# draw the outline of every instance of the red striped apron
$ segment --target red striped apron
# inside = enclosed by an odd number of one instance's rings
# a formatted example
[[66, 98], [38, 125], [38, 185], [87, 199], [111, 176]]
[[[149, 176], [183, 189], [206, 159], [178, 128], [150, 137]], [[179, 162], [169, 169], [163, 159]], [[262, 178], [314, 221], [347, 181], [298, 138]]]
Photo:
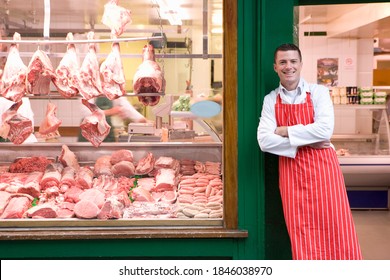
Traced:
[[[279, 156], [279, 185], [282, 201], [284, 215], [291, 243], [293, 259], [302, 260], [313, 260], [317, 259], [326, 260], [341, 260], [362, 259], [362, 256], [346, 192], [344, 179], [335, 150], [332, 148], [318, 149], [305, 146], [299, 148], [295, 158]], [[314, 111], [309, 91], [306, 95], [306, 102], [301, 104], [283, 104], [279, 94], [275, 107], [277, 126], [290, 126], [298, 124], [306, 125], [314, 122]]]

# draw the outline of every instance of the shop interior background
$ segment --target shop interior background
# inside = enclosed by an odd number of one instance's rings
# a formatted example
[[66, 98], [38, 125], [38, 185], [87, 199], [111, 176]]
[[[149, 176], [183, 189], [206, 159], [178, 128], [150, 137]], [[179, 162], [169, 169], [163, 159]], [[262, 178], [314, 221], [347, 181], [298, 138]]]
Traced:
[[[166, 93], [178, 96], [184, 93], [187, 86], [187, 81], [191, 82], [194, 94], [208, 95], [222, 93], [222, 0], [191, 1], [187, 0], [135, 0], [133, 1], [119, 1], [119, 5], [131, 10], [132, 16], [132, 23], [127, 25], [125, 33], [120, 38], [135, 38], [156, 36], [162, 33], [166, 36], [166, 43], [164, 48], [156, 49], [156, 53], [168, 57], [157, 60], [164, 71], [166, 82]], [[86, 39], [86, 34], [93, 29], [95, 33], [95, 39], [110, 39], [110, 33], [107, 27], [101, 23], [104, 7], [106, 0], [84, 0], [80, 1], [72, 0], [46, 0], [2, 0], [0, 4], [0, 33], [3, 39], [12, 39], [14, 32], [20, 32], [22, 39], [37, 40], [43, 39], [43, 34], [45, 10], [45, 3], [50, 3], [50, 39], [57, 40], [65, 40], [67, 32], [73, 32], [75, 40], [80, 39]], [[122, 61], [125, 72], [127, 91], [132, 92], [132, 79], [137, 68], [141, 61], [142, 48], [148, 40], [126, 42], [120, 44]], [[57, 111], [57, 115], [62, 121], [62, 126], [77, 128], [83, 116], [80, 113], [80, 100], [51, 99], [53, 103], [62, 109]], [[55, 69], [67, 48], [66, 44], [52, 44], [47, 50]], [[31, 99], [36, 125], [41, 123], [46, 113], [46, 100], [38, 99]], [[20, 44], [21, 57], [26, 65], [38, 46], [27, 44]], [[143, 107], [136, 98], [128, 98], [131, 103], [149, 119], [154, 119], [154, 115], [150, 108]], [[111, 43], [99, 43], [97, 53], [101, 61], [107, 56], [111, 49]], [[87, 48], [87, 44], [76, 44], [79, 57], [81, 63]], [[4, 43], [0, 50], [0, 60], [5, 63], [7, 52], [7, 47]], [[222, 131], [222, 119], [221, 115], [213, 120], [218, 130]], [[215, 55], [213, 59], [202, 59], [203, 55]], [[63, 142], [73, 142], [77, 138], [62, 139]], [[176, 59], [168, 58], [170, 55], [176, 55]], [[165, 102], [163, 97], [159, 103]], [[167, 7], [165, 11], [161, 6]], [[54, 85], [51, 90], [55, 91]]]

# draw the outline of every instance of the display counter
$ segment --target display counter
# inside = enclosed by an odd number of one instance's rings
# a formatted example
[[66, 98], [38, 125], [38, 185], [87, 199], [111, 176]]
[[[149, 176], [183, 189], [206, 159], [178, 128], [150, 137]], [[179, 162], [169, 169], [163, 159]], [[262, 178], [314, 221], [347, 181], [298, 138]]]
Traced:
[[[134, 201], [126, 206], [123, 213], [142, 212], [146, 206], [155, 208], [147, 210], [148, 216], [131, 216], [131, 215], [112, 218], [81, 218], [77, 216], [48, 218], [44, 216], [31, 217], [25, 216], [17, 218], [5, 218], [0, 220], [0, 239], [6, 240], [13, 239], [37, 239], [124, 238], [157, 237], [162, 238], [191, 238], [195, 237], [204, 238], [212, 236], [222, 238], [232, 237], [239, 238], [246, 237], [248, 232], [225, 228], [225, 219], [229, 219], [228, 212], [223, 216], [221, 212], [230, 207], [220, 200], [218, 201], [221, 217], [214, 216], [200, 215], [198, 219], [195, 214], [191, 216], [179, 215], [185, 209], [200, 210], [201, 203], [180, 203], [180, 190], [185, 189], [185, 185], [180, 183], [180, 178], [185, 176], [181, 170], [177, 175], [178, 184], [174, 188], [177, 198], [167, 204], [157, 200], [152, 203], [136, 196]], [[185, 160], [198, 163], [216, 163], [219, 167], [222, 162], [222, 143], [160, 142], [162, 143], [120, 143], [110, 144], [104, 143], [97, 149], [92, 147], [90, 143], [76, 143], [66, 145], [75, 155], [80, 165], [80, 169], [84, 167], [97, 168], [95, 164], [101, 158], [112, 155], [116, 150], [127, 150], [132, 152], [134, 163], [138, 163], [149, 153], [153, 154], [157, 163], [159, 158], [172, 158], [178, 162]], [[41, 143], [17, 145], [2, 143], [0, 147], [0, 156], [3, 169], [1, 187], [1, 192], [10, 191], [13, 196], [29, 196], [28, 191], [14, 190], [15, 184], [6, 185], [4, 174], [11, 174], [6, 171], [10, 164], [19, 158], [40, 157], [50, 158], [59, 163], [63, 149], [62, 143]], [[47, 199], [48, 203], [60, 201], [64, 198], [69, 201], [67, 194], [61, 191], [48, 198], [44, 192], [41, 182], [41, 192], [39, 196], [35, 194], [35, 199]], [[216, 210], [217, 203], [209, 203], [212, 209], [204, 210], [205, 214]], [[107, 180], [108, 176], [94, 175], [94, 182], [103, 176]], [[107, 187], [107, 183], [102, 189], [113, 188], [119, 188], [119, 184], [114, 186]], [[161, 209], [169, 206], [169, 215]], [[16, 178], [20, 173], [10, 173]], [[222, 180], [223, 174], [219, 170], [219, 176]], [[105, 202], [109, 200], [106, 190]], [[94, 184], [91, 188], [97, 188]], [[7, 211], [3, 207], [2, 212]], [[150, 176], [141, 176], [150, 178]], [[207, 204], [206, 200], [203, 205]]]
[[[351, 208], [389, 208], [388, 190], [390, 186], [390, 160], [389, 123], [386, 105], [335, 105], [335, 124], [339, 126], [336, 132], [332, 137], [332, 142], [336, 149], [350, 199]], [[371, 201], [376, 198], [371, 197], [372, 193], [382, 196], [379, 204]], [[371, 200], [368, 204], [363, 200]], [[359, 202], [355, 203], [356, 198]]]

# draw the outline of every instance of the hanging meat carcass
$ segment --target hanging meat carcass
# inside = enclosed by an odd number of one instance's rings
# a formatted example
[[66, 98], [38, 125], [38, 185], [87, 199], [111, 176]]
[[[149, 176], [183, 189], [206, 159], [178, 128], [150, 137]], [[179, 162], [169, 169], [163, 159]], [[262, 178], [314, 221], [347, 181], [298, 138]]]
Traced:
[[103, 93], [108, 99], [112, 100], [124, 95], [125, 93], [125, 78], [121, 59], [120, 54], [120, 50], [119, 43], [115, 42], [112, 45], [112, 50], [100, 67], [100, 71], [102, 78], [102, 83]]
[[109, 27], [111, 29], [111, 33], [117, 37], [118, 37], [124, 33], [125, 27], [127, 24], [131, 24], [132, 21], [131, 16], [131, 11], [122, 7], [118, 6], [118, 0], [109, 0], [104, 6], [104, 11], [102, 19], [102, 23]]
[[[75, 46], [73, 43], [69, 43], [67, 47], [67, 51], [62, 59], [59, 64], [55, 71], [57, 77], [53, 81], [58, 91], [63, 97], [68, 98], [73, 97], [77, 95], [79, 91], [76, 84], [75, 80], [74, 75], [80, 68]], [[73, 35], [70, 31], [67, 35], [66, 40], [69, 41], [73, 40]]]
[[84, 99], [82, 99], [82, 103], [91, 110], [92, 114], [84, 118], [81, 124], [80, 123], [81, 134], [97, 148], [101, 143], [107, 136], [109, 133], [111, 128], [109, 124], [107, 123], [104, 112], [96, 105], [91, 103]]
[[[5, 64], [3, 74], [1, 78], [0, 85], [0, 95], [14, 102], [20, 101], [22, 97], [26, 94], [26, 84], [27, 66], [23, 62], [20, 56], [17, 43], [11, 44], [6, 63]], [[15, 32], [12, 40], [20, 41], [21, 37], [19, 33]]]
[[57, 131], [62, 122], [62, 120], [58, 119], [56, 115], [57, 111], [57, 106], [53, 103], [49, 101], [47, 106], [46, 115], [39, 127], [39, 133], [43, 135], [46, 135]]
[[[165, 89], [165, 80], [163, 74], [159, 65], [155, 60], [155, 56], [154, 47], [149, 44], [144, 46], [143, 51], [143, 61], [138, 67], [133, 79], [133, 89], [134, 93], [138, 94], [143, 93], [163, 93]], [[138, 98], [140, 102], [147, 106], [148, 105], [152, 106], [157, 105], [160, 99], [160, 96], [139, 96]]]
[[[88, 52], [84, 59], [80, 69], [74, 77], [78, 89], [80, 94], [87, 100], [102, 95], [102, 87], [100, 77], [99, 68], [99, 64], [98, 59], [96, 53], [96, 47], [95, 43], [89, 43]], [[94, 32], [90, 31], [87, 35], [87, 40], [93, 40], [94, 36]]]
[[50, 85], [51, 81], [55, 79], [55, 73], [51, 62], [49, 58], [45, 52], [39, 49], [33, 54], [28, 66], [26, 82], [27, 93], [35, 95], [46, 95], [50, 93]]
[[0, 128], [0, 136], [4, 138], [4, 139], [8, 139], [12, 142], [17, 145], [21, 144], [30, 136], [33, 131], [32, 121], [29, 119], [17, 113], [17, 111], [22, 104], [22, 99], [21, 101], [14, 103], [7, 111], [3, 113], [2, 118], [3, 125]]

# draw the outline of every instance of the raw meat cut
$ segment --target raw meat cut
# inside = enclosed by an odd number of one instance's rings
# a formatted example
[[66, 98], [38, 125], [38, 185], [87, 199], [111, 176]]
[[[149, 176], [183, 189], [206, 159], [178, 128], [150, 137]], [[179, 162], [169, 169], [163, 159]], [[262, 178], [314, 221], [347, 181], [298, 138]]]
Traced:
[[112, 50], [100, 67], [100, 71], [102, 78], [102, 83], [103, 93], [108, 99], [112, 100], [124, 95], [125, 93], [125, 82], [126, 82], [125, 78], [121, 59], [120, 54], [119, 43], [112, 43]]
[[172, 169], [162, 168], [160, 169], [159, 169], [157, 174], [156, 177], [156, 186], [154, 190], [155, 191], [160, 191], [158, 192], [165, 191], [175, 191], [176, 189], [177, 182], [176, 181], [176, 175], [174, 170]]
[[87, 200], [79, 200], [74, 207], [74, 212], [76, 216], [76, 217], [84, 219], [91, 219], [96, 218], [100, 210], [96, 204], [91, 201]]
[[109, 0], [104, 6], [104, 11], [102, 19], [102, 23], [109, 27], [111, 29], [111, 33], [117, 37], [118, 37], [124, 33], [125, 27], [127, 24], [131, 24], [132, 21], [131, 16], [131, 11], [122, 7], [118, 6], [118, 4], [119, 0]]
[[12, 197], [10, 193], [5, 191], [0, 191], [0, 216], [4, 211], [5, 209]]
[[123, 204], [113, 197], [110, 197], [106, 199], [106, 200], [97, 217], [99, 219], [118, 219], [122, 217], [124, 208]]
[[[20, 56], [18, 48], [18, 44], [11, 44], [6, 63], [5, 64], [3, 73], [1, 77], [0, 84], [0, 95], [12, 101], [16, 102], [20, 101], [22, 97], [26, 94], [26, 84], [27, 66], [23, 62]], [[19, 33], [15, 32], [13, 39], [14, 41], [21, 40], [21, 37]]]
[[92, 187], [93, 175], [93, 171], [87, 166], [83, 166], [78, 170], [75, 177], [77, 182], [78, 186], [84, 189], [88, 189]]
[[102, 207], [105, 201], [105, 196], [104, 192], [99, 190], [95, 188], [91, 188], [93, 189], [89, 189], [80, 194], [79, 198], [81, 199], [79, 200], [87, 200], [92, 202], [100, 208]]
[[27, 173], [37, 171], [44, 172], [48, 164], [52, 163], [54, 159], [50, 159], [46, 157], [40, 156], [38, 157], [30, 157], [18, 158], [10, 165], [9, 170], [12, 173]]
[[31, 202], [29, 198], [25, 197], [13, 197], [9, 202], [4, 211], [0, 217], [1, 219], [5, 219], [22, 218], [24, 213], [28, 210], [31, 204]]
[[[88, 100], [95, 97], [102, 95], [102, 87], [100, 77], [99, 68], [99, 64], [98, 59], [96, 53], [96, 47], [95, 43], [90, 43], [89, 46], [88, 52], [85, 57], [82, 64], [80, 69], [74, 77], [74, 80], [77, 85], [79, 92], [84, 98]], [[94, 36], [94, 32], [90, 31], [87, 35], [87, 40], [93, 40]]]
[[18, 193], [22, 193], [30, 195], [35, 198], [39, 197], [41, 189], [40, 187], [40, 183], [44, 174], [45, 173], [41, 172], [36, 171], [34, 172], [26, 173], [27, 175], [22, 186], [17, 190]]
[[139, 188], [136, 188], [132, 189], [131, 194], [133, 198], [135, 201], [148, 202], [155, 202], [155, 201], [150, 192], [145, 189], [141, 188], [137, 187]]
[[152, 153], [148, 152], [147, 155], [139, 160], [137, 165], [136, 166], [135, 174], [138, 175], [143, 175], [147, 174], [152, 171], [154, 167], [155, 159], [154, 155]]
[[[67, 47], [67, 51], [62, 59], [59, 64], [55, 71], [56, 77], [53, 81], [58, 91], [63, 97], [68, 98], [72, 97], [77, 96], [79, 91], [77, 87], [77, 83], [75, 81], [74, 73], [78, 72], [80, 68], [75, 46], [72, 42]], [[73, 40], [73, 35], [70, 31], [67, 35], [66, 40], [70, 41]]]
[[89, 116], [85, 117], [80, 125], [81, 133], [85, 138], [93, 144], [93, 146], [98, 147], [101, 143], [107, 136], [110, 132], [111, 126], [107, 123], [104, 112], [96, 105], [91, 103], [84, 99], [82, 99], [82, 103], [91, 110], [92, 114]]
[[64, 197], [66, 202], [75, 203], [79, 202], [80, 200], [79, 196], [83, 193], [83, 190], [76, 186], [73, 186], [65, 192]]
[[128, 161], [122, 161], [112, 166], [111, 170], [113, 175], [117, 177], [122, 176], [128, 177], [133, 176], [135, 172], [135, 168], [133, 163]]
[[41, 123], [39, 128], [39, 132], [43, 135], [49, 134], [57, 131], [62, 122], [62, 120], [58, 119], [56, 115], [57, 111], [57, 106], [53, 103], [49, 101], [47, 105], [47, 108], [45, 117]]
[[[154, 47], [149, 44], [144, 46], [143, 51], [143, 62], [139, 65], [133, 78], [133, 90], [135, 94], [144, 93], [163, 93], [165, 90], [165, 79], [162, 72], [160, 67], [155, 59]], [[148, 105], [153, 106], [157, 104], [160, 100], [160, 96], [139, 96], [138, 98], [140, 102], [147, 106]]]
[[101, 175], [112, 175], [111, 166], [112, 168], [111, 162], [110, 164], [111, 156], [109, 155], [105, 155], [100, 157], [96, 160], [94, 167], [94, 175], [97, 177]]
[[58, 206], [51, 202], [42, 204], [32, 207], [26, 211], [26, 213], [27, 217], [32, 218], [56, 218], [57, 216], [57, 212]]
[[59, 185], [59, 189], [61, 193], [64, 193], [73, 186], [76, 186], [75, 174], [75, 170], [73, 167], [67, 166], [63, 169], [61, 176], [60, 184]]
[[64, 201], [66, 202], [63, 202], [58, 205], [57, 214], [57, 218], [70, 218], [74, 217], [74, 211], [73, 211], [75, 204], [70, 202]]
[[3, 123], [0, 129], [0, 136], [5, 139], [9, 139], [13, 143], [18, 145], [24, 142], [30, 135], [33, 131], [32, 122], [31, 120], [17, 113], [17, 111], [22, 104], [22, 99], [21, 101], [14, 103], [7, 111], [3, 113], [2, 118]]
[[111, 159], [110, 161], [112, 165], [114, 165], [119, 162], [122, 161], [128, 161], [133, 162], [133, 155], [132, 151], [124, 149], [119, 149], [121, 150], [114, 151], [111, 155]]
[[52, 80], [56, 78], [53, 67], [49, 58], [45, 52], [39, 49], [33, 54], [28, 66], [26, 82], [27, 93], [35, 95], [45, 95], [49, 94], [50, 90], [50, 84]]
[[61, 180], [61, 176], [63, 169], [63, 165], [60, 163], [52, 163], [47, 166], [44, 174], [40, 183], [41, 189], [42, 190], [44, 190], [54, 186], [57, 187], [59, 186]]
[[64, 167], [71, 167], [75, 170], [78, 170], [80, 167], [78, 160], [75, 154], [71, 151], [67, 145], [62, 145], [62, 148], [61, 153], [58, 160], [62, 163]]

